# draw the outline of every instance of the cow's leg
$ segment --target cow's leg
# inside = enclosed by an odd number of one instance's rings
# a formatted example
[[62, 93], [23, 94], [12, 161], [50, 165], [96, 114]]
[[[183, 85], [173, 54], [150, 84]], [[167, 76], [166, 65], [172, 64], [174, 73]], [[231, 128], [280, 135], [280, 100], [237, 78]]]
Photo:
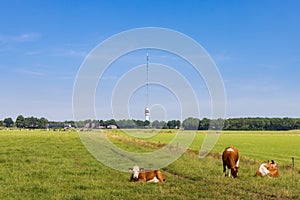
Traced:
[[153, 178], [153, 179], [146, 181], [148, 182], [152, 182], [157, 183], [161, 181], [156, 177]]
[[231, 169], [230, 167], [228, 171], [230, 171], [228, 173], [228, 177], [231, 177]]
[[226, 166], [223, 162], [223, 175], [226, 176]]

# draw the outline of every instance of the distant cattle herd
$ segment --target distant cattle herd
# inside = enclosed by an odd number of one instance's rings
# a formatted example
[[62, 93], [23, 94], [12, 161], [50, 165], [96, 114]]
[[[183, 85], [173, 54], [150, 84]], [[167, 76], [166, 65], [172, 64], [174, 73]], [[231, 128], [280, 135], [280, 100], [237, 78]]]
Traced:
[[[225, 148], [225, 149], [222, 155], [223, 169], [223, 173], [225, 177], [226, 175], [226, 167], [228, 170], [228, 177], [236, 178], [238, 176], [239, 162], [239, 156], [238, 149], [233, 146], [232, 146]], [[145, 170], [144, 168], [140, 168], [136, 165], [133, 167], [128, 169], [132, 172], [132, 173], [130, 177], [130, 181], [133, 182], [164, 182], [166, 179], [165, 175], [160, 171], [158, 170]], [[262, 176], [275, 177], [279, 177], [279, 174], [277, 164], [274, 160], [271, 160], [261, 164], [257, 170], [255, 174], [255, 176], [259, 176], [264, 177]]]

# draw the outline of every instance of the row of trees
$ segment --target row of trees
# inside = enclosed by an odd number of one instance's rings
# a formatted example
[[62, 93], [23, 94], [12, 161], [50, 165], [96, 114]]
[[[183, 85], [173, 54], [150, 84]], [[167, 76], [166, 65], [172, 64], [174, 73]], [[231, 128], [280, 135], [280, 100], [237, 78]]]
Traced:
[[258, 118], [232, 118], [224, 120], [220, 119], [214, 120], [203, 118], [202, 120], [195, 118], [188, 118], [183, 121], [182, 126], [184, 129], [193, 130], [206, 130], [210, 129], [235, 130], [287, 130], [300, 129], [300, 118], [262, 118], [256, 117]]
[[48, 122], [48, 120], [44, 118], [40, 118], [40, 119], [33, 117], [24, 118], [22, 115], [19, 115], [16, 120], [15, 123], [12, 118], [6, 118], [2, 121], [0, 121], [0, 127], [4, 127], [11, 128], [9, 127], [26, 128], [45, 128], [45, 127]]
[[50, 121], [47, 119], [43, 117], [41, 118], [37, 118], [32, 116], [30, 117], [26, 117], [26, 119], [23, 115], [19, 115], [16, 119], [15, 121], [11, 118], [5, 118], [2, 122], [0, 119], [0, 127], [5, 127], [10, 128], [14, 127], [19, 128], [32, 128], [32, 129], [36, 128], [41, 129], [46, 128], [47, 124], [71, 124], [74, 128], [75, 126], [75, 122], [73, 121], [58, 122]]
[[287, 130], [300, 129], [300, 119], [298, 118], [289, 118], [285, 117], [287, 118], [234, 118], [225, 120], [224, 128], [222, 129], [227, 130]]
[[144, 128], [171, 129], [175, 129], [182, 128], [188, 130], [206, 130], [210, 129], [237, 130], [285, 130], [300, 129], [300, 118], [232, 118], [224, 120], [220, 119], [214, 120], [206, 118], [201, 119], [195, 118], [189, 118], [185, 119], [181, 124], [181, 120], [160, 121], [156, 120], [152, 122], [132, 119], [128, 120], [116, 120], [112, 119], [108, 120], [98, 120], [70, 121], [59, 122], [49, 121], [45, 118], [28, 117], [26, 118], [19, 114], [15, 121], [11, 118], [5, 118], [2, 122], [0, 119], [0, 127], [5, 127], [9, 128], [13, 127], [22, 128], [46, 128], [47, 124], [69, 124], [73, 127], [82, 128], [105, 128], [109, 126], [114, 125], [118, 127], [123, 129], [130, 128]]

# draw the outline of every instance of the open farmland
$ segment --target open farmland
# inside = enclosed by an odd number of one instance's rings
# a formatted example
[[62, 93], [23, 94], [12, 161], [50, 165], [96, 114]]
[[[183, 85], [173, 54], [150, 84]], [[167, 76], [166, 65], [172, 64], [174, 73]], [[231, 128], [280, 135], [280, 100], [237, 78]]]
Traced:
[[[142, 199], [254, 199], [300, 199], [300, 165], [299, 158], [300, 131], [274, 132], [223, 132], [212, 153], [204, 159], [199, 159], [197, 153], [205, 136], [203, 131], [197, 134], [190, 150], [172, 164], [162, 169], [167, 178], [166, 182], [157, 184], [151, 183], [136, 183], [128, 182], [130, 173], [120, 172], [107, 167], [96, 160], [83, 146], [77, 132], [25, 131], [13, 130], [9, 131], [4, 130], [0, 132], [0, 199]], [[113, 142], [121, 148], [133, 151], [151, 151], [170, 141], [174, 136], [175, 132], [167, 130], [149, 138], [139, 139], [133, 139], [116, 130], [105, 131]], [[220, 155], [224, 148], [230, 145], [234, 145], [239, 149], [241, 158], [239, 176], [236, 180], [222, 176], [222, 166]], [[269, 159], [275, 159], [279, 165], [280, 178], [262, 178], [253, 176], [260, 163]], [[289, 168], [292, 155], [295, 157], [295, 170]], [[142, 131], [152, 131], [150, 130], [133, 130], [137, 132]]]

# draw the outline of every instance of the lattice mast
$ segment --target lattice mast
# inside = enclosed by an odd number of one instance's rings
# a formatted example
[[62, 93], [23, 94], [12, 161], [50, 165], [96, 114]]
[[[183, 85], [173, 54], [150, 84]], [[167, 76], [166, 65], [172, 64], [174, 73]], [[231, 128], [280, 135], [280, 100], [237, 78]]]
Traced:
[[150, 121], [150, 111], [148, 106], [149, 100], [148, 101], [149, 95], [149, 63], [148, 54], [147, 52], [146, 65], [146, 102], [145, 115], [145, 119], [146, 121]]

